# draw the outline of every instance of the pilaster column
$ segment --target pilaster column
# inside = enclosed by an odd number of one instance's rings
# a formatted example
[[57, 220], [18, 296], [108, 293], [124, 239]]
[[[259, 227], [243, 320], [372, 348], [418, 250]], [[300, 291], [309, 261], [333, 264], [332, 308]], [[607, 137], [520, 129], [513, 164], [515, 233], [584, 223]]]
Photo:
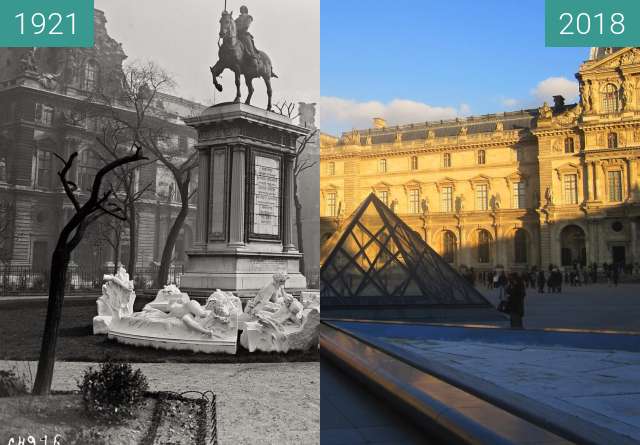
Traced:
[[631, 256], [630, 261], [634, 262], [638, 261], [639, 257], [638, 248], [637, 223], [633, 220], [630, 221], [631, 241]]
[[593, 194], [594, 200], [600, 200], [600, 183], [599, 185], [600, 179], [600, 174], [599, 170], [601, 169], [601, 162], [596, 160], [593, 164]]
[[211, 152], [209, 147], [205, 149], [199, 150], [198, 157], [199, 166], [198, 167], [198, 204], [196, 224], [196, 243], [202, 245], [207, 242], [208, 225], [209, 194], [210, 172], [210, 164]]
[[296, 251], [296, 247], [293, 241], [293, 237], [294, 229], [293, 225], [295, 221], [294, 198], [294, 183], [295, 179], [294, 174], [294, 158], [291, 156], [285, 156], [284, 162], [283, 207], [283, 216], [282, 220], [283, 228], [283, 251]]
[[246, 179], [245, 162], [246, 150], [244, 146], [239, 145], [232, 147], [231, 195], [230, 210], [230, 230], [229, 247], [243, 247], [245, 244], [245, 195], [246, 197], [245, 188]]
[[630, 200], [637, 200], [639, 196], [638, 183], [638, 159], [634, 158], [628, 160], [629, 191], [628, 195]]

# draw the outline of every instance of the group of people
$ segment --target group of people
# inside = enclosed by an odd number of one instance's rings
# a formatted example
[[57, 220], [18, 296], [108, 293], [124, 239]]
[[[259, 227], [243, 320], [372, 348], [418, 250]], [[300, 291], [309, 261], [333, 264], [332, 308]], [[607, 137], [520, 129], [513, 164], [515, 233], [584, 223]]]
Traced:
[[[536, 289], [538, 293], [561, 293], [563, 284], [573, 287], [596, 283], [604, 275], [607, 285], [617, 287], [622, 273], [629, 275], [640, 275], [640, 264], [626, 265], [615, 263], [603, 263], [600, 268], [596, 262], [586, 266], [576, 262], [571, 266], [566, 266], [562, 268], [552, 264], [546, 270], [534, 266], [527, 271], [507, 273], [503, 270], [490, 271], [479, 275], [487, 288], [497, 289], [500, 302], [498, 309], [511, 315], [511, 327], [516, 328], [523, 328], [524, 300], [527, 288]], [[475, 275], [473, 269], [463, 270], [463, 275], [471, 284], [475, 284]]]

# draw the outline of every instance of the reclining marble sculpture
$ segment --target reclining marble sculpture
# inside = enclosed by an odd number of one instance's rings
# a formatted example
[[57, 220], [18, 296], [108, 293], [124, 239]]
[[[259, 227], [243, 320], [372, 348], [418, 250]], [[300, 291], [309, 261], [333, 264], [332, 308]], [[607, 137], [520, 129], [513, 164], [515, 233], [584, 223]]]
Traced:
[[239, 300], [232, 295], [217, 291], [209, 297], [204, 307], [181, 291], [174, 285], [170, 285], [158, 292], [155, 300], [146, 305], [143, 310], [124, 317], [114, 317], [109, 330], [109, 337], [126, 344], [155, 347], [159, 349], [178, 350], [213, 353], [220, 352], [235, 354], [237, 347]]
[[131, 315], [136, 296], [133, 283], [129, 278], [129, 276], [124, 267], [120, 266], [115, 275], [104, 275], [104, 283], [102, 287], [102, 294], [96, 302], [98, 315], [93, 318], [93, 334], [107, 334], [114, 315], [115, 313], [120, 317]]
[[315, 305], [312, 300], [307, 307], [285, 291], [284, 286], [287, 278], [286, 274], [274, 274], [273, 280], [261, 289], [253, 300], [249, 301], [242, 317], [244, 321], [243, 331], [240, 338], [240, 344], [251, 352], [258, 350], [268, 352], [274, 351], [286, 353], [290, 350], [306, 350], [318, 345], [318, 338], [320, 317], [319, 304]]

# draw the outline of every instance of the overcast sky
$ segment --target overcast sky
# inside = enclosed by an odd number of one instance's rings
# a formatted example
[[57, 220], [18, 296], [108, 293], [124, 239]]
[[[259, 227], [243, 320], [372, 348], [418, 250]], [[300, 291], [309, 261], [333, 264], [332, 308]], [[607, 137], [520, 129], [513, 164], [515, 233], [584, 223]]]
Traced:
[[[219, 21], [225, 0], [95, 0], [95, 7], [104, 11], [108, 20], [107, 29], [110, 35], [122, 44], [129, 61], [142, 60], [152, 60], [172, 74], [178, 85], [174, 93], [179, 96], [207, 104], [214, 103], [214, 92], [209, 67], [217, 61]], [[274, 102], [285, 100], [290, 101], [318, 102], [320, 93], [320, 11], [319, 0], [227, 0], [227, 8], [237, 17], [241, 5], [246, 5], [254, 19], [251, 29], [258, 49], [265, 51], [271, 58], [278, 79], [273, 79]], [[232, 72], [226, 70], [222, 77], [223, 93], [215, 92], [215, 103], [231, 100], [236, 96]], [[266, 106], [266, 90], [262, 79], [254, 79], [255, 91], [252, 105]], [[246, 98], [246, 87], [242, 81], [242, 96]]]

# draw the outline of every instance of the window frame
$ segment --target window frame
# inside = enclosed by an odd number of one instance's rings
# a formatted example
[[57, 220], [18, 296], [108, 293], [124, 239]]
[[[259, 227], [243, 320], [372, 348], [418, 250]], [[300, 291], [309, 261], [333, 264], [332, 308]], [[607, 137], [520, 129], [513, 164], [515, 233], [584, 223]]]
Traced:
[[453, 186], [442, 186], [440, 192], [440, 211], [445, 213], [449, 213], [453, 212]]
[[[563, 203], [567, 205], [577, 205], [579, 200], [578, 187], [578, 173], [569, 173], [564, 175], [563, 176]], [[570, 177], [571, 181], [569, 182]]]
[[480, 184], [476, 184], [475, 189], [475, 206], [477, 211], [487, 211], [489, 206], [488, 205], [488, 200], [489, 186], [485, 182]]
[[452, 166], [452, 158], [451, 153], [445, 152], [447, 153], [443, 153], [442, 160], [443, 169], [444, 168], [451, 168]]
[[478, 165], [486, 165], [486, 150], [482, 149], [480, 151], [479, 149], [477, 153], [476, 160]]

